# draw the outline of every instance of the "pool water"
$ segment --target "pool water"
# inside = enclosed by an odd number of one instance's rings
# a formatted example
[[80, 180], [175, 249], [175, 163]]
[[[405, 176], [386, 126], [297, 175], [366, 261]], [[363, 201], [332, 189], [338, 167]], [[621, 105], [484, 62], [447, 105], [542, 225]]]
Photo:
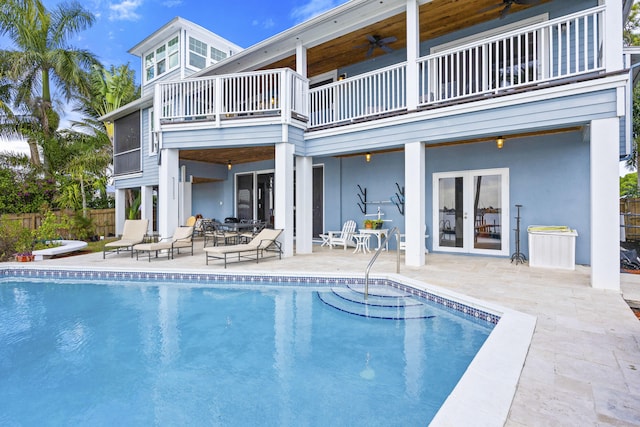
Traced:
[[186, 285], [177, 283], [143, 283], [109, 284], [57, 281], [0, 281], [0, 425], [216, 425], [225, 426], [268, 425], [415, 426], [429, 423], [491, 331], [492, 325], [468, 319], [432, 303], [419, 302], [422, 316], [400, 320], [365, 317], [349, 313], [322, 302], [332, 287]]

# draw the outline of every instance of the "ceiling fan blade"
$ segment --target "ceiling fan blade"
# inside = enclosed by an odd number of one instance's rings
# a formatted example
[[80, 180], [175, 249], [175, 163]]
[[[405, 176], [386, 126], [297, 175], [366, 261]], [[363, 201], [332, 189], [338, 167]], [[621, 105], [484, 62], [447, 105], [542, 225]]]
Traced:
[[375, 46], [371, 45], [367, 52], [366, 57], [370, 57], [373, 53], [374, 47]]
[[501, 12], [500, 15], [500, 19], [503, 19], [508, 14], [511, 7], [513, 3], [512, 4], [511, 2], [507, 4]]
[[384, 38], [380, 40], [379, 40], [378, 44], [381, 45], [388, 43], [392, 43], [398, 40], [397, 39], [395, 36], [391, 36], [389, 37]]
[[380, 48], [384, 51], [388, 53], [394, 52], [393, 51], [393, 49], [386, 45], [380, 45]]
[[521, 5], [534, 5], [538, 3], [539, 3], [540, 0], [513, 0], [513, 4], [514, 3]]
[[378, 38], [372, 35], [366, 35], [366, 38], [372, 43], [376, 43], [378, 40]]
[[503, 3], [499, 3], [501, 4], [496, 4], [479, 10], [478, 13], [483, 13], [488, 12], [501, 7], [503, 6]]

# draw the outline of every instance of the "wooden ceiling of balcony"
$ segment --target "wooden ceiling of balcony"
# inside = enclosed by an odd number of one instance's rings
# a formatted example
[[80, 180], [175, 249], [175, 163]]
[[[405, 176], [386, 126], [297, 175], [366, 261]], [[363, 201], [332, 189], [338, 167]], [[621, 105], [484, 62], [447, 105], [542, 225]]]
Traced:
[[[357, 47], [368, 44], [367, 35], [376, 35], [382, 38], [394, 36], [398, 39], [394, 42], [387, 45], [395, 50], [406, 48], [406, 13], [402, 13], [319, 45], [307, 50], [307, 73], [311, 77], [386, 54], [381, 48], [375, 48], [371, 56], [366, 58], [368, 47]], [[420, 40], [424, 41], [475, 25], [498, 18], [502, 9], [502, 0], [477, 0], [473, 1], [457, 0], [435, 0], [420, 6]], [[290, 68], [295, 70], [295, 56], [290, 56], [263, 68]], [[509, 13], [514, 13], [532, 6], [513, 4]], [[551, 0], [542, 0], [535, 5], [547, 2]], [[497, 5], [501, 7], [490, 8]]]
[[188, 150], [180, 150], [180, 159], [225, 165], [231, 162], [232, 165], [274, 159], [275, 155], [275, 151], [274, 146], [257, 146], [255, 147], [229, 148], [208, 149]]

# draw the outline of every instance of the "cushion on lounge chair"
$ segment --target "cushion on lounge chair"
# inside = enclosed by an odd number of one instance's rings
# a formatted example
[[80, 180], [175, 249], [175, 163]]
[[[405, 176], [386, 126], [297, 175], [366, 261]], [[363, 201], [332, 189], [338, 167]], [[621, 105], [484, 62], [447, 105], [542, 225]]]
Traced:
[[105, 244], [103, 250], [103, 260], [105, 257], [107, 252], [114, 252], [119, 253], [120, 250], [131, 251], [131, 257], [133, 257], [133, 246], [143, 242], [148, 228], [148, 219], [142, 219], [138, 220], [125, 220], [122, 236], [119, 240], [111, 242]]
[[175, 229], [173, 236], [154, 243], [143, 243], [134, 245], [133, 249], [136, 253], [136, 259], [139, 259], [139, 252], [148, 252], [148, 258], [150, 262], [152, 252], [155, 252], [155, 257], [158, 258], [158, 252], [162, 250], [167, 250], [167, 259], [174, 259], [174, 249], [177, 249], [178, 253], [180, 248], [191, 248], [191, 255], [193, 255], [193, 227], [180, 226]]

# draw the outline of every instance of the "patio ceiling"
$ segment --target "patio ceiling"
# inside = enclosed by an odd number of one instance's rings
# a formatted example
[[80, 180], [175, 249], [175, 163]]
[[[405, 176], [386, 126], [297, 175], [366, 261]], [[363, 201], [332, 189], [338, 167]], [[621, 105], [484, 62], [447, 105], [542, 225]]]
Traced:
[[[404, 12], [379, 21], [307, 49], [307, 70], [310, 77], [360, 62], [373, 59], [386, 53], [381, 48], [375, 48], [371, 56], [367, 58], [367, 46], [359, 47], [368, 44], [367, 36], [394, 37], [398, 40], [388, 44], [393, 50], [406, 49], [406, 13]], [[434, 0], [420, 6], [420, 40], [425, 41], [465, 28], [498, 18], [502, 9], [502, 0], [476, 0], [472, 1], [450, 0]], [[295, 70], [295, 54], [267, 65], [263, 69], [282, 68], [290, 68]], [[510, 10], [510, 15], [533, 6], [513, 4]], [[551, 0], [540, 0], [536, 5], [546, 3]]]
[[225, 165], [230, 162], [234, 165], [274, 159], [275, 155], [274, 146], [257, 146], [255, 147], [227, 148], [209, 149], [180, 150], [180, 159]]

